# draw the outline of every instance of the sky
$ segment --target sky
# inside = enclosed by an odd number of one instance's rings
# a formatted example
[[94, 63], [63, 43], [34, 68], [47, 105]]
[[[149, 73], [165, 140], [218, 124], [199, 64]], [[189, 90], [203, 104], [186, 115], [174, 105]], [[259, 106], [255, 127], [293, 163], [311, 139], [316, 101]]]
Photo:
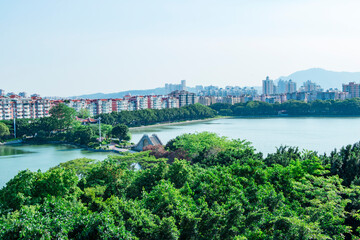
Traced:
[[354, 0], [225, 0], [165, 0], [128, 0], [60, 0], [12, 1], [0, 0], [0, 89], [16, 92], [38, 93], [44, 96], [71, 96], [101, 92], [108, 93], [130, 90], [163, 87], [165, 83], [177, 83], [186, 78], [188, 86], [203, 85], [214, 85], [222, 87], [230, 85], [245, 86], [260, 86], [262, 81], [267, 75], [274, 79], [281, 76], [286, 76], [296, 71], [317, 67], [335, 71], [360, 72], [360, 1]]

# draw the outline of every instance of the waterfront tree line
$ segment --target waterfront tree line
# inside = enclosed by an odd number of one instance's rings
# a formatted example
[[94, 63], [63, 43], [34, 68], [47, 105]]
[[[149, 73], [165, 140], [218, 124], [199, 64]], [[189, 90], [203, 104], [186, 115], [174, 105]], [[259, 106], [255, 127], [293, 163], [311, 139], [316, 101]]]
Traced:
[[[29, 142], [43, 142], [56, 141], [72, 143], [96, 148], [99, 144], [97, 139], [99, 139], [99, 124], [91, 124], [83, 125], [75, 119], [76, 116], [83, 117], [89, 114], [83, 111], [79, 113], [64, 104], [60, 104], [50, 109], [50, 116], [37, 119], [16, 119], [16, 134], [18, 138], [22, 138]], [[166, 122], [171, 122], [211, 118], [216, 116], [215, 110], [199, 104], [192, 105], [174, 109], [166, 109], [156, 110], [150, 109], [135, 111], [130, 111], [114, 112], [110, 114], [103, 114], [95, 116], [95, 120], [101, 118], [101, 134], [106, 144], [107, 139], [114, 137], [120, 140], [129, 141], [131, 137], [129, 133], [128, 127], [147, 125]], [[0, 122], [0, 139], [5, 140], [11, 140], [14, 135], [14, 125], [12, 120], [4, 120]]]
[[179, 108], [159, 109], [148, 109], [133, 111], [129, 111], [113, 112], [109, 114], [100, 114], [95, 118], [101, 117], [101, 121], [106, 124], [113, 125], [120, 124], [124, 124], [130, 127], [134, 127], [141, 126], [150, 125], [158, 123], [184, 121], [195, 120], [215, 117], [217, 115], [214, 110], [206, 106], [199, 104], [194, 104]]
[[360, 98], [351, 98], [353, 99], [339, 100], [318, 100], [310, 102], [299, 101], [293, 100], [282, 103], [269, 103], [257, 101], [251, 101], [244, 103], [239, 103], [232, 105], [231, 104], [217, 103], [210, 106], [212, 109], [216, 110], [218, 114], [226, 116], [275, 116], [279, 115], [300, 116], [349, 116], [360, 115]]
[[[168, 142], [166, 146], [150, 147], [148, 151], [133, 154], [111, 155], [105, 160], [98, 162], [87, 159], [79, 159], [63, 163], [45, 172], [21, 171], [0, 190], [0, 239], [260, 239], [359, 239], [360, 221], [360, 143], [347, 146], [328, 155], [320, 155], [315, 152], [305, 151], [301, 152], [295, 147], [280, 147], [276, 152], [265, 157], [256, 151], [248, 142], [240, 140], [230, 140], [212, 133], [205, 132], [196, 134], [184, 134]], [[140, 164], [141, 170], [134, 170], [134, 163]]]

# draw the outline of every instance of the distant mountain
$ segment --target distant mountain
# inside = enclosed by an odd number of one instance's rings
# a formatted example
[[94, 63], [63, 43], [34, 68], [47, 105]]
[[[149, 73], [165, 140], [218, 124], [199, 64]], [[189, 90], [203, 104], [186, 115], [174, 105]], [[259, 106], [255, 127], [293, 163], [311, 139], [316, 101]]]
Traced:
[[[305, 81], [310, 80], [318, 84], [325, 90], [331, 88], [337, 88], [342, 91], [342, 84], [350, 82], [360, 82], [360, 72], [341, 72], [329, 71], [324, 69], [318, 68], [313, 68], [306, 70], [298, 71], [287, 76], [279, 77], [276, 81], [281, 80], [279, 79], [287, 80], [291, 79], [297, 83], [298, 89]], [[162, 88], [149, 89], [145, 90], [132, 90], [113, 93], [98, 93], [85, 95], [75, 96], [69, 97], [72, 99], [100, 99], [117, 98], [121, 98], [128, 94], [133, 95], [163, 95], [168, 94], [163, 86]], [[188, 91], [195, 92], [195, 88], [188, 87]], [[261, 93], [261, 87], [256, 87], [259, 93]]]
[[[76, 96], [68, 97], [71, 99], [103, 99], [118, 98], [122, 98], [126, 95], [133, 95], [131, 96], [138, 95], [163, 95], [168, 94], [168, 93], [165, 88], [154, 88], [156, 89], [138, 90], [132, 90], [119, 92], [113, 93], [99, 93], [91, 94]], [[195, 88], [188, 87], [188, 91], [193, 92], [195, 91]]]
[[360, 82], [360, 72], [340, 72], [330, 71], [319, 68], [312, 68], [307, 70], [298, 71], [287, 76], [280, 77], [276, 80], [282, 79], [287, 80], [291, 79], [297, 83], [297, 87], [301, 87], [304, 81], [310, 80], [318, 84], [325, 90], [331, 88], [337, 88], [342, 91], [342, 84], [352, 82], [350, 81], [356, 82]]
[[156, 89], [138, 90], [133, 90], [125, 91], [114, 93], [99, 93], [91, 94], [76, 96], [69, 97], [69, 98], [74, 99], [102, 99], [117, 98], [121, 98], [128, 94], [133, 95], [161, 95], [166, 94], [165, 88], [154, 88]]

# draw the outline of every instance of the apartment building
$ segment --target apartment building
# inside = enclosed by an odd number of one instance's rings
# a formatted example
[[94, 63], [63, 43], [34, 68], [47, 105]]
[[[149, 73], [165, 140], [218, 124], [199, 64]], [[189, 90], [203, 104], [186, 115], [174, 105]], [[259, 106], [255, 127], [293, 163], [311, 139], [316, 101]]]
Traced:
[[177, 98], [171, 97], [165, 97], [167, 98], [162, 98], [162, 109], [169, 108], [179, 108], [179, 100]]
[[354, 82], [349, 82], [348, 84], [344, 84], [342, 85], [343, 87], [343, 92], [346, 92], [350, 94], [350, 97], [354, 98], [356, 97], [360, 97], [360, 84], [358, 84]]
[[86, 109], [88, 102], [87, 104], [87, 100], [80, 99], [82, 100], [73, 100], [65, 101], [64, 103], [68, 106], [74, 109], [78, 112], [82, 109]]
[[262, 87], [264, 96], [265, 95], [271, 95], [275, 93], [276, 93], [276, 88], [272, 79], [271, 81], [268, 76], [267, 76], [265, 80], [262, 81]]
[[222, 100], [223, 103], [225, 103], [233, 105], [237, 103], [240, 103], [241, 102], [241, 98], [236, 96], [226, 96], [228, 97], [224, 97]]
[[51, 103], [49, 99], [33, 98], [25, 98], [27, 99], [18, 98], [12, 97], [14, 98], [0, 98], [0, 120], [10, 120], [14, 118], [21, 119], [29, 119], [40, 118], [49, 116], [49, 112], [51, 107]]
[[161, 109], [162, 107], [162, 97], [160, 96], [148, 96], [148, 108], [151, 109]]
[[129, 109], [129, 104], [128, 100], [124, 99], [113, 99], [112, 102], [112, 111], [115, 112], [128, 111]]
[[170, 97], [178, 98], [179, 100], [179, 107], [187, 106], [188, 105], [195, 104], [196, 102], [196, 98], [194, 93], [191, 93], [187, 91], [183, 91], [184, 90], [180, 91], [174, 91], [169, 94]]

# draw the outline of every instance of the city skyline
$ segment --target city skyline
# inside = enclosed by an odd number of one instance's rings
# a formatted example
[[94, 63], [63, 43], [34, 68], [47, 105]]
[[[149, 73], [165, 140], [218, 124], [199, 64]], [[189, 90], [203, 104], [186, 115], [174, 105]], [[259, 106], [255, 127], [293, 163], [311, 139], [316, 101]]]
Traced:
[[113, 1], [99, 2], [95, 1], [27, 2], [1, 2], [0, 7], [0, 30], [3, 36], [0, 40], [0, 70], [1, 88], [16, 92], [24, 89], [28, 92], [54, 96], [70, 96], [100, 92], [108, 93], [133, 89], [149, 89], [186, 79], [191, 87], [199, 84], [218, 85], [260, 86], [265, 75], [274, 79], [302, 69], [317, 67], [339, 71], [360, 72], [358, 59], [360, 32], [358, 9], [360, 5], [357, 1], [269, 1], [259, 1], [186, 1], [182, 2], [158, 1], [123, 2]]

